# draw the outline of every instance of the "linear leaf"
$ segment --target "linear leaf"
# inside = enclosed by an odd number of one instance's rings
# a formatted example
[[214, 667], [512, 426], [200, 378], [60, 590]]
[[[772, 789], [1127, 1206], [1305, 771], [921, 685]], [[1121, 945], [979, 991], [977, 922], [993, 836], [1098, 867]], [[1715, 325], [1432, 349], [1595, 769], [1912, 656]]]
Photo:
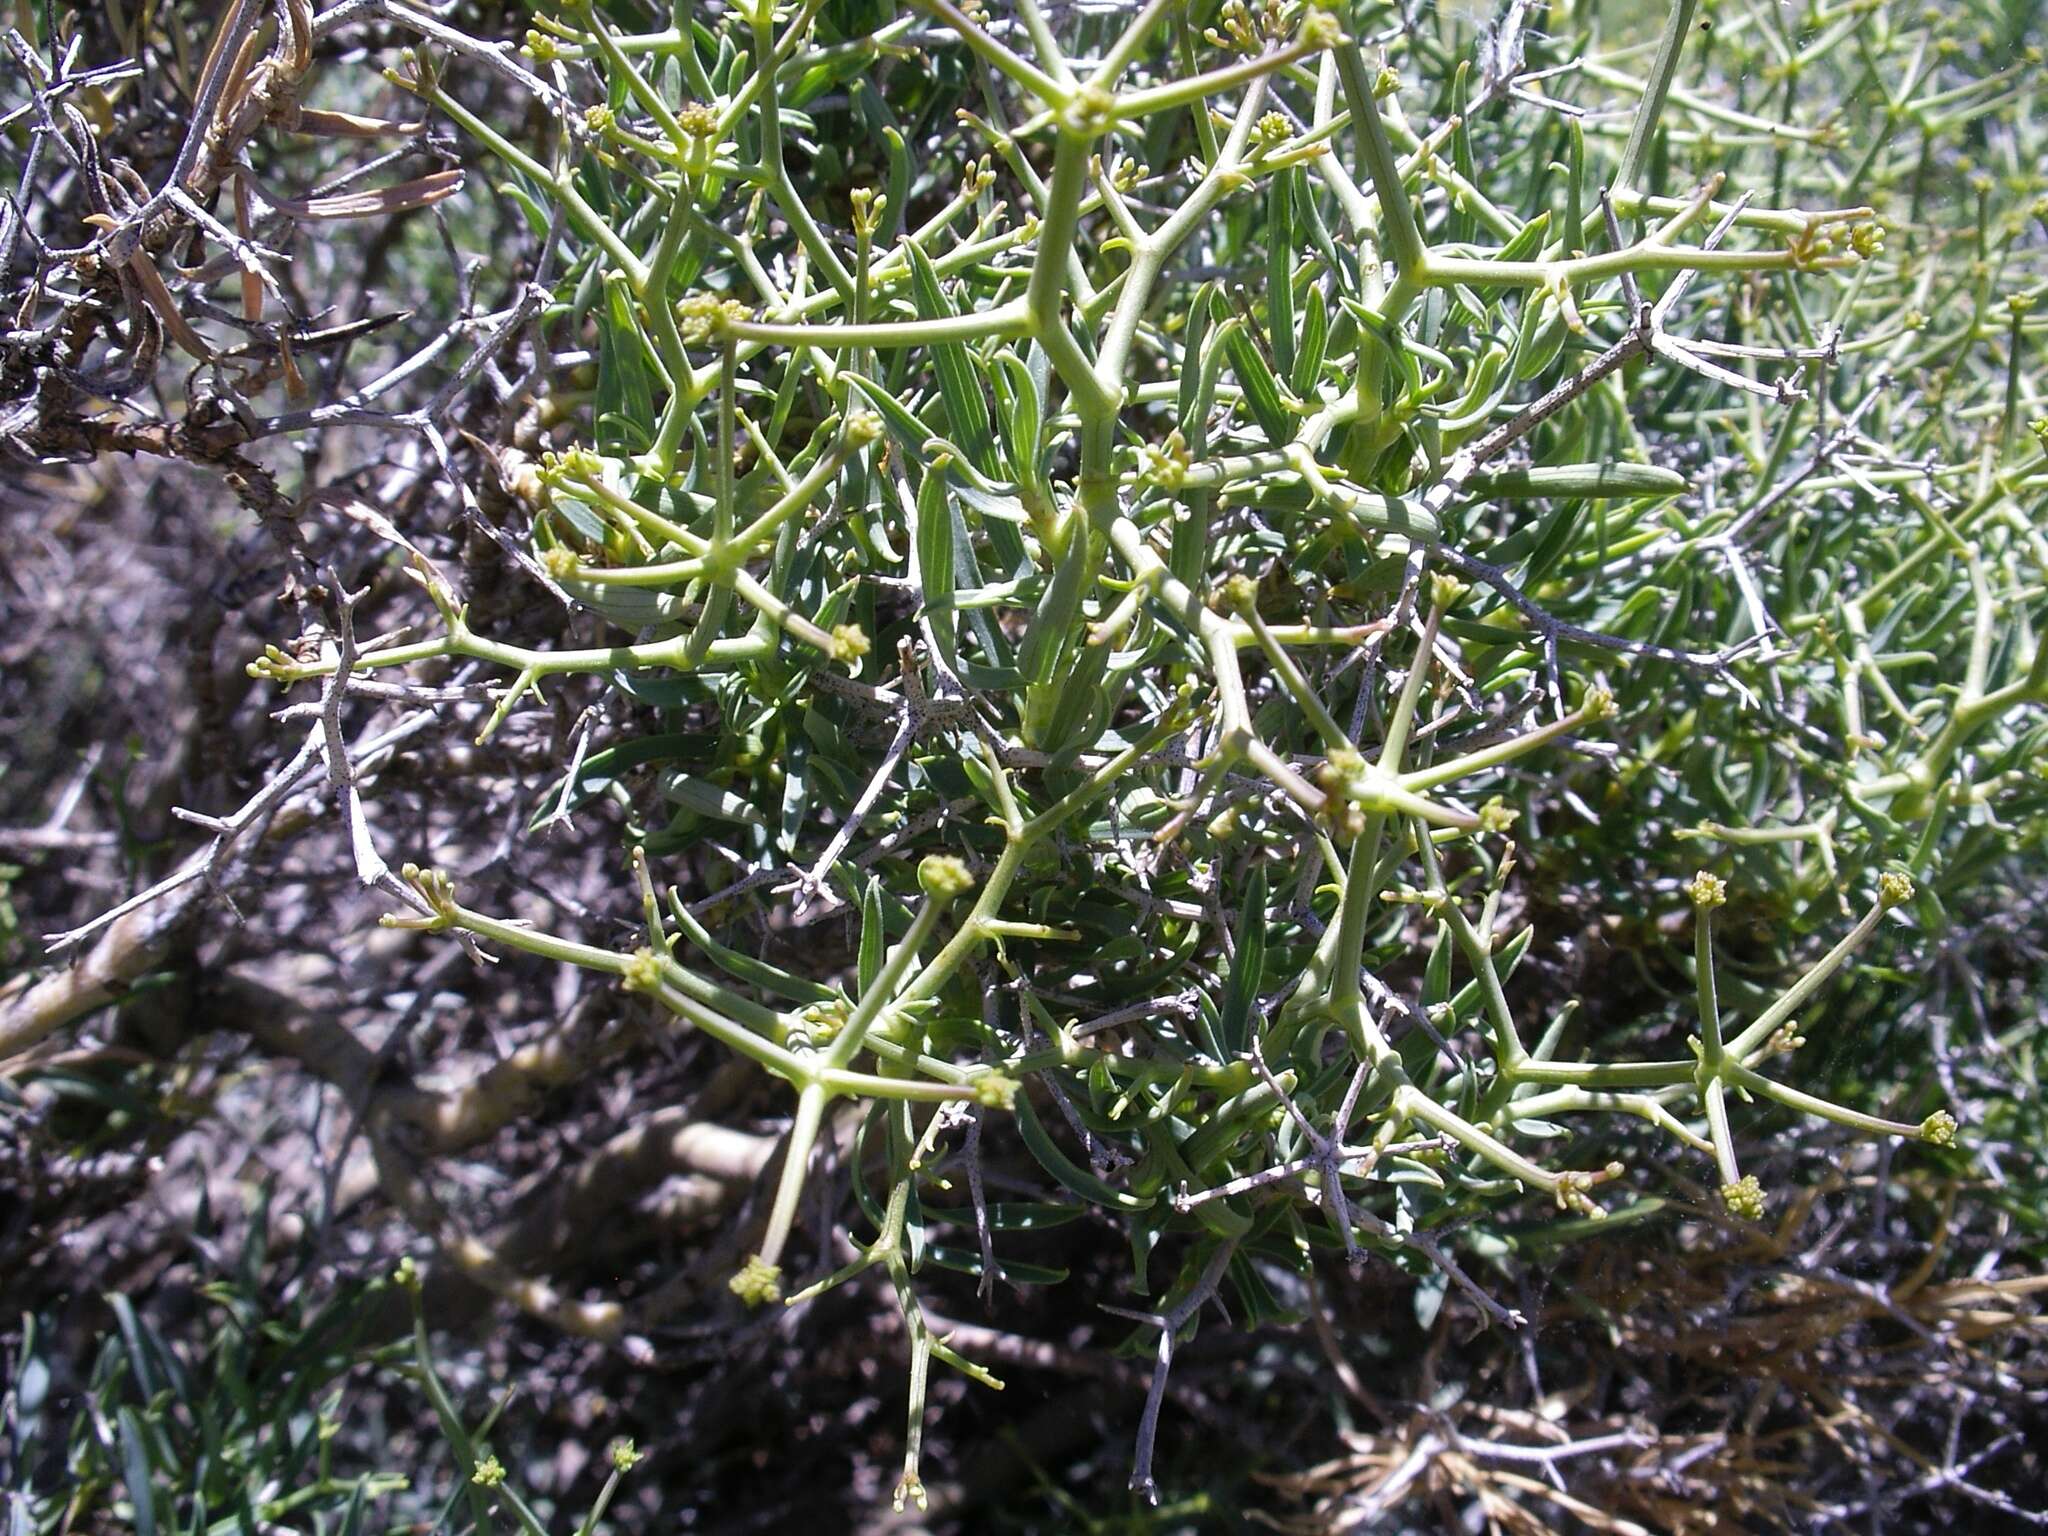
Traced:
[[[995, 473], [987, 399], [965, 343], [949, 342], [931, 346], [930, 351], [953, 441], [966, 451], [974, 466], [986, 473]], [[914, 240], [906, 243], [912, 278], [912, 296], [921, 316], [928, 319], [951, 318], [957, 313], [943, 291], [930, 260]]]
[[1063, 1187], [1092, 1204], [1112, 1209], [1132, 1211], [1145, 1209], [1153, 1203], [1115, 1189], [1098, 1176], [1074, 1163], [1052, 1140], [1031, 1106], [1028, 1096], [1020, 1091], [1015, 1100], [1015, 1116], [1021, 1137], [1034, 1158]]
[[1256, 1004], [1267, 947], [1267, 872], [1263, 861], [1256, 866], [1246, 888], [1235, 934], [1236, 950], [1219, 1019], [1218, 1031], [1226, 1062], [1237, 1059], [1247, 1049], [1252, 1012]]

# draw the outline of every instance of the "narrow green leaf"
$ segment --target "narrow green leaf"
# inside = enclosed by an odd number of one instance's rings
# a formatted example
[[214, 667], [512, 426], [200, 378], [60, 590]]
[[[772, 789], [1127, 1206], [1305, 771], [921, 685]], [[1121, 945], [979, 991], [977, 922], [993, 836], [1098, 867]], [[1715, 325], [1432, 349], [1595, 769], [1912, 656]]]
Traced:
[[[988, 404], [966, 343], [950, 342], [931, 346], [930, 351], [953, 440], [967, 453], [974, 466], [985, 473], [994, 473]], [[957, 312], [946, 297], [928, 257], [914, 240], [906, 244], [911, 270], [913, 299], [922, 317], [930, 319], [951, 318]]]
[[1496, 259], [1507, 261], [1522, 261], [1534, 259], [1542, 248], [1551, 216], [1546, 208], [1524, 226], [1516, 236], [1500, 249]]
[[1569, 142], [1566, 213], [1562, 230], [1563, 254], [1568, 258], [1576, 254], [1582, 247], [1585, 216], [1584, 211], [1584, 191], [1586, 184], [1585, 145], [1581, 118], [1573, 115], [1569, 120]]
[[1662, 497], [1684, 493], [1690, 486], [1689, 478], [1673, 470], [1642, 464], [1611, 462], [1532, 467], [1520, 466], [1475, 472], [1466, 483], [1471, 495], [1496, 499], [1533, 498], [1617, 498]]
[[669, 909], [674, 919], [692, 945], [721, 969], [738, 979], [772, 994], [806, 1005], [830, 1000], [836, 995], [831, 988], [815, 981], [794, 976], [758, 958], [733, 949], [717, 941], [681, 900], [679, 894], [672, 890], [669, 894]]
[[136, 1536], [156, 1536], [158, 1528], [152, 1471], [143, 1425], [133, 1409], [125, 1406], [118, 1411], [118, 1433], [122, 1455], [123, 1475], [131, 1503]]
[[[1213, 398], [1215, 365], [1208, 336], [1215, 290], [1214, 283], [1205, 283], [1197, 289], [1189, 308], [1182, 338], [1184, 360], [1178, 387], [1178, 427], [1191, 450], [1200, 454], [1205, 442], [1205, 426]], [[1208, 393], [1204, 394], [1205, 379]]]
[[887, 938], [881, 886], [879, 881], [870, 878], [863, 893], [861, 908], [861, 923], [858, 952], [857, 974], [860, 997], [865, 998], [875, 984], [884, 964]]
[[[998, 1258], [998, 1278], [1012, 1284], [1049, 1285], [1064, 1282], [1071, 1272], [1067, 1269]], [[983, 1263], [979, 1251], [938, 1245], [928, 1245], [923, 1255], [927, 1261], [947, 1270], [978, 1277], [983, 1273]]]
[[[1070, 1224], [1083, 1216], [1084, 1210], [1080, 1206], [1039, 1202], [992, 1202], [985, 1207], [988, 1224], [994, 1230], [1036, 1232]], [[970, 1225], [973, 1219], [971, 1211], [951, 1213], [950, 1219]]]
[[140, 1325], [129, 1298], [119, 1293], [111, 1293], [105, 1298], [115, 1317], [122, 1345], [142, 1398], [146, 1401], [155, 1397], [163, 1384], [159, 1379], [154, 1362], [145, 1346]]
[[1219, 328], [1219, 336], [1223, 338], [1232, 370], [1243, 392], [1245, 405], [1270, 445], [1281, 448], [1291, 439], [1294, 427], [1293, 419], [1282, 398], [1276, 378], [1242, 320], [1235, 317]]
[[1267, 327], [1275, 369], [1282, 374], [1291, 375], [1295, 365], [1295, 322], [1292, 285], [1293, 261], [1300, 242], [1294, 228], [1293, 191], [1297, 171], [1288, 167], [1271, 176], [1268, 187], [1267, 278]]
[[599, 338], [599, 372], [596, 407], [600, 449], [622, 448], [639, 453], [651, 445], [655, 413], [646, 357], [647, 343], [632, 312], [631, 299], [620, 281], [605, 284], [605, 302]]
[[714, 819], [765, 828], [767, 823], [757, 808], [742, 796], [696, 776], [674, 769], [663, 771], [660, 780], [661, 793], [671, 802], [696, 813]]
[[942, 467], [935, 466], [925, 474], [917, 496], [912, 578], [923, 597], [922, 616], [935, 649], [951, 669], [958, 670], [957, 615], [953, 602], [956, 585], [955, 521], [957, 514], [948, 493], [947, 477]]
[[1570, 335], [1561, 307], [1547, 297], [1531, 292], [1523, 300], [1515, 354], [1514, 379], [1519, 382], [1530, 380], [1543, 372], [1555, 361]]
[[1046, 718], [1039, 742], [1042, 749], [1055, 753], [1057, 766], [1068, 766], [1072, 755], [1090, 748], [1113, 714], [1124, 689], [1103, 687], [1112, 655], [1109, 645], [1083, 644], [1069, 651], [1068, 668], [1054, 708]]
[[934, 431], [889, 390], [879, 383], [847, 369], [842, 376], [862, 394], [881, 417], [892, 440], [905, 459], [922, 471], [931, 461], [925, 445], [940, 434]]
[[1017, 662], [1027, 683], [1047, 682], [1076, 631], [1085, 587], [1092, 565], [1087, 547], [1092, 533], [1085, 527], [1078, 527], [1072, 533], [1035, 612]]
[[1098, 1176], [1074, 1163], [1050, 1138], [1025, 1093], [1020, 1092], [1015, 1099], [1015, 1117], [1021, 1138], [1034, 1158], [1060, 1185], [1089, 1203], [1111, 1209], [1130, 1211], [1144, 1210], [1153, 1203], [1115, 1189]]
[[1246, 1051], [1267, 948], [1267, 870], [1263, 861], [1257, 864], [1245, 888], [1235, 933], [1235, 951], [1218, 1025], [1219, 1043], [1226, 1054], [1224, 1062], [1236, 1060]]
[[1295, 396], [1313, 405], [1317, 385], [1325, 356], [1329, 333], [1328, 309], [1319, 284], [1311, 284], [1302, 314], [1300, 339], [1296, 349], [1289, 383]]
[[994, 378], [1000, 407], [997, 418], [1002, 437], [1003, 452], [1013, 480], [1043, 501], [1050, 502], [1051, 489], [1046, 477], [1042, 447], [1045, 408], [1043, 394], [1031, 369], [1013, 352], [1007, 349], [997, 354]]
[[[1460, 60], [1453, 77], [1451, 110], [1454, 123], [1450, 145], [1451, 168], [1469, 185], [1477, 185], [1468, 114], [1469, 86], [1472, 66], [1470, 60]], [[1470, 241], [1474, 231], [1474, 216], [1460, 195], [1453, 191], [1449, 199], [1450, 208], [1445, 237], [1449, 243], [1460, 244]]]

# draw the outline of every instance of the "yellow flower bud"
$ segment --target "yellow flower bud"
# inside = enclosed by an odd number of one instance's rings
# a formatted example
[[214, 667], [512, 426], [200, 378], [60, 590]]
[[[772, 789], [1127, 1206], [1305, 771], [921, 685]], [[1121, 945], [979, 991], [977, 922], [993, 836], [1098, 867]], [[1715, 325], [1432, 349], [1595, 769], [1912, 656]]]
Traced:
[[1759, 1179], [1754, 1175], [1747, 1175], [1735, 1182], [1722, 1185], [1720, 1193], [1726, 1207], [1733, 1215], [1746, 1220], [1757, 1221], [1762, 1219], [1766, 1206], [1764, 1194]]
[[728, 1289], [750, 1307], [762, 1305], [780, 1300], [780, 1266], [766, 1262], [760, 1255], [754, 1255], [728, 1281]]
[[637, 949], [628, 958], [621, 974], [621, 985], [629, 991], [640, 993], [654, 993], [662, 984], [662, 967], [659, 959], [651, 949], [643, 946]]
[[973, 889], [975, 882], [972, 874], [964, 861], [952, 855], [934, 854], [922, 859], [918, 871], [920, 886], [928, 896], [941, 901], [952, 901]]
[[1919, 1133], [1922, 1140], [1935, 1146], [1952, 1147], [1956, 1144], [1958, 1124], [1954, 1117], [1946, 1111], [1937, 1110], [1923, 1120]]
[[1726, 900], [1726, 884], [1724, 880], [1708, 871], [1701, 870], [1686, 884], [1684, 889], [1695, 907], [1704, 910], [1710, 910], [1724, 905]]
[[990, 1072], [975, 1076], [971, 1082], [976, 1102], [983, 1107], [1008, 1111], [1013, 1109], [1020, 1084], [1015, 1079], [1001, 1072]]

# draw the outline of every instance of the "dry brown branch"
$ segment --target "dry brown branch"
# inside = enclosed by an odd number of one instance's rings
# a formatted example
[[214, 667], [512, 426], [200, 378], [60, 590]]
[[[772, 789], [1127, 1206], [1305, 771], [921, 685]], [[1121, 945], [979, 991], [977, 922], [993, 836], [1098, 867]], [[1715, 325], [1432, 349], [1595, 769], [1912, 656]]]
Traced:
[[[1974, 1484], [1949, 1442], [1917, 1432], [1893, 1407], [1928, 1389], [1961, 1406], [1993, 1381], [2038, 1382], [2048, 1375], [2004, 1358], [2028, 1340], [2048, 1340], [2048, 1276], [1930, 1280], [1948, 1234], [1945, 1223], [1889, 1284], [1830, 1273], [1814, 1264], [1813, 1224], [1823, 1203], [1855, 1182], [1840, 1178], [1806, 1189], [1776, 1229], [1740, 1228], [1710, 1247], [1702, 1234], [1684, 1246], [1648, 1246], [1619, 1239], [1583, 1245], [1565, 1297], [1538, 1322], [1539, 1332], [1563, 1329], [1584, 1346], [1579, 1385], [1554, 1393], [1545, 1411], [1505, 1407], [1475, 1392], [1440, 1413], [1421, 1403], [1382, 1431], [1347, 1435], [1348, 1454], [1272, 1484], [1309, 1508], [1299, 1515], [1254, 1516], [1277, 1529], [1317, 1536], [1374, 1529], [1374, 1522], [1424, 1498], [1474, 1510], [1497, 1529], [1551, 1536], [1575, 1529], [1702, 1536], [1709, 1532], [1780, 1530], [1830, 1513], [1805, 1487], [1814, 1467], [1835, 1458], [1859, 1466], [1878, 1456], [1908, 1469], [1918, 1489], [1947, 1489], [2009, 1514], [2007, 1494]], [[1603, 1382], [1659, 1382], [1652, 1417], [1597, 1412]]]

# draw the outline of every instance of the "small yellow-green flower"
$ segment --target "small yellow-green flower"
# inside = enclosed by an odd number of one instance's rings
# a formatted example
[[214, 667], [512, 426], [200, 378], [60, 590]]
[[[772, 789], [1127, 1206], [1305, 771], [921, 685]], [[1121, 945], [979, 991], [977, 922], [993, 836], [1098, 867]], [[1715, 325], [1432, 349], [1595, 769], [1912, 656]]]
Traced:
[[976, 1102], [984, 1107], [1007, 1111], [1013, 1109], [1019, 1088], [1018, 1081], [1004, 1073], [991, 1071], [977, 1076], [970, 1082]]
[[1765, 1198], [1759, 1179], [1754, 1175], [1747, 1175], [1736, 1181], [1722, 1186], [1720, 1193], [1726, 1207], [1734, 1216], [1753, 1221], [1761, 1220], [1765, 1212]]
[[1305, 48], [1318, 51], [1334, 48], [1343, 41], [1344, 36], [1339, 18], [1327, 10], [1317, 9], [1304, 17], [1299, 38]]
[[920, 1513], [929, 1509], [929, 1500], [924, 1486], [916, 1473], [906, 1472], [896, 1487], [892, 1500], [893, 1512], [901, 1514], [908, 1503], [914, 1503]]
[[1930, 1144], [1943, 1147], [1953, 1147], [1956, 1143], [1958, 1124], [1954, 1117], [1946, 1111], [1937, 1110], [1923, 1120], [1919, 1132], [1921, 1139]]
[[1887, 909], [1894, 908], [1912, 900], [1915, 893], [1914, 883], [1906, 874], [1887, 870], [1879, 876], [1878, 891], [1880, 904]]
[[1245, 573], [1233, 573], [1222, 580], [1215, 589], [1215, 606], [1222, 612], [1236, 614], [1248, 613], [1255, 609], [1257, 600], [1257, 583]]
[[1139, 451], [1139, 480], [1170, 492], [1179, 490], [1185, 485], [1191, 465], [1191, 459], [1185, 439], [1179, 430], [1175, 429], [1158, 446], [1142, 445]]
[[622, 1473], [629, 1471], [643, 1458], [643, 1453], [638, 1452], [632, 1438], [622, 1438], [613, 1442], [609, 1452], [611, 1463], [616, 1471]]
[[826, 1042], [844, 1028], [851, 1016], [850, 1007], [844, 998], [831, 998], [811, 1005], [802, 1010], [799, 1016], [809, 1027], [812, 1040], [817, 1043]]
[[849, 195], [855, 233], [863, 238], [871, 238], [878, 231], [888, 204], [887, 196], [871, 188], [854, 188]]
[[707, 140], [716, 135], [719, 129], [719, 114], [715, 109], [701, 102], [690, 102], [682, 105], [675, 114], [678, 126], [687, 137], [698, 140]]
[[476, 1465], [472, 1477], [472, 1482], [481, 1487], [494, 1488], [502, 1484], [506, 1475], [505, 1470], [495, 1455], [490, 1455]]
[[831, 651], [833, 659], [842, 663], [852, 663], [866, 656], [871, 648], [871, 643], [863, 628], [857, 624], [841, 624], [834, 627], [831, 633], [832, 644]]
[[926, 857], [921, 861], [918, 872], [920, 885], [927, 895], [942, 901], [954, 900], [972, 890], [975, 882], [972, 873], [964, 861], [953, 855], [935, 854]]
[[1701, 870], [1683, 887], [1695, 907], [1702, 910], [1711, 910], [1724, 905], [1726, 900], [1726, 884], [1724, 880], [1708, 871]]
[[1354, 749], [1339, 747], [1330, 751], [1325, 762], [1317, 771], [1317, 783], [1328, 793], [1339, 793], [1349, 781], [1364, 772], [1366, 765], [1363, 756]]
[[778, 1301], [781, 1296], [780, 1283], [780, 1266], [766, 1262], [760, 1255], [754, 1255], [732, 1277], [728, 1283], [730, 1290], [749, 1306], [758, 1306]]
[[1090, 137], [1099, 136], [1114, 127], [1117, 119], [1117, 103], [1113, 93], [1098, 86], [1084, 85], [1075, 93], [1062, 113], [1063, 124], [1069, 131]]
[[750, 311], [739, 301], [707, 293], [689, 295], [677, 305], [679, 332], [685, 344], [699, 345], [715, 340], [724, 340], [734, 325], [750, 319]]
[[635, 950], [627, 959], [620, 978], [622, 984], [627, 990], [640, 993], [651, 993], [657, 991], [662, 982], [662, 967], [659, 959], [650, 948], [644, 946]]

